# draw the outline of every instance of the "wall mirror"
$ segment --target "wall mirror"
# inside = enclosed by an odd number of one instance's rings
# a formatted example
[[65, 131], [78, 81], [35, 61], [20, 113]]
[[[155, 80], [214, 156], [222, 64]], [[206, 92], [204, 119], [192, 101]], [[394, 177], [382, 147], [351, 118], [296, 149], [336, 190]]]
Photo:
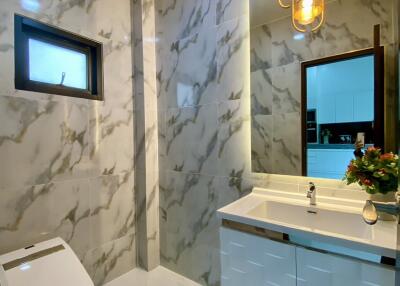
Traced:
[[307, 176], [334, 179], [341, 179], [346, 170], [348, 164], [353, 157], [354, 145], [356, 141], [362, 142], [365, 147], [374, 146], [383, 146], [380, 129], [384, 128], [375, 120], [380, 117], [384, 110], [379, 109], [380, 103], [375, 109], [376, 101], [384, 94], [376, 88], [380, 85], [379, 69], [376, 69], [376, 57], [380, 57], [380, 53], [376, 54], [374, 49], [366, 49], [340, 55], [309, 61], [302, 63], [302, 134], [303, 138], [302, 147], [302, 174]]
[[[396, 108], [390, 96], [390, 86], [396, 86], [388, 80], [391, 78], [390, 63], [386, 60], [390, 57], [393, 32], [390, 28], [393, 23], [391, 17], [387, 14], [384, 24], [369, 8], [358, 1], [332, 1], [326, 4], [327, 22], [320, 30], [312, 33], [300, 33], [292, 28], [290, 11], [281, 10], [277, 1], [250, 0], [250, 45], [251, 125], [251, 147], [252, 171], [258, 173], [293, 175], [335, 179], [342, 179], [349, 161], [353, 158], [354, 144], [357, 139], [364, 141], [366, 147], [373, 145], [381, 147], [387, 146], [388, 137], [391, 133], [391, 115]], [[364, 40], [357, 42], [348, 42], [340, 35], [350, 31]], [[388, 11], [391, 9], [391, 1], [385, 1]], [[381, 23], [381, 30], [373, 28]], [[337, 21], [334, 25], [328, 21]]]

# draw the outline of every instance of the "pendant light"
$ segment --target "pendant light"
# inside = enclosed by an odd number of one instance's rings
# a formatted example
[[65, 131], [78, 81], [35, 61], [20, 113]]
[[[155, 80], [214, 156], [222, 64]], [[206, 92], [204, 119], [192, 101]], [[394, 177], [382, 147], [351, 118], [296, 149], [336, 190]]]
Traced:
[[324, 21], [325, 15], [325, 5], [324, 0], [292, 0], [290, 4], [285, 4], [283, 0], [278, 0], [279, 4], [282, 8], [292, 8], [292, 22], [295, 29], [300, 32], [316, 31], [321, 27]]

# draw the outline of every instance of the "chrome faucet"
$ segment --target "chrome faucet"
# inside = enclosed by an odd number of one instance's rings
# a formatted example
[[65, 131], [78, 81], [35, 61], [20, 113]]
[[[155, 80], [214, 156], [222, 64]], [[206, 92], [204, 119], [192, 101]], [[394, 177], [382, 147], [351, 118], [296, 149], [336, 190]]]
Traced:
[[371, 200], [367, 200], [365, 205], [363, 209], [363, 218], [366, 223], [370, 225], [373, 225], [377, 223], [379, 217], [378, 215], [378, 211], [382, 212], [398, 217], [400, 214], [400, 206], [399, 201], [391, 203], [375, 202]]
[[309, 185], [309, 190], [307, 192], [307, 198], [311, 199], [310, 200], [310, 205], [316, 205], [316, 187], [314, 183], [312, 182], [310, 182]]

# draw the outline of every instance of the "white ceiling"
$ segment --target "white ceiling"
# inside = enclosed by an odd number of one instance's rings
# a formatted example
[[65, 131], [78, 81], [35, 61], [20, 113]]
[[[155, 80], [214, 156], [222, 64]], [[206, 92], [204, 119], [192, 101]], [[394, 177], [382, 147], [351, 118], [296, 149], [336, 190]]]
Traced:
[[[281, 18], [291, 16], [291, 9], [285, 9], [279, 6], [278, 0], [249, 0], [250, 4], [250, 22], [251, 28], [262, 24], [269, 23]], [[287, 1], [283, 3], [287, 3], [292, 1], [290, 0], [286, 0]]]

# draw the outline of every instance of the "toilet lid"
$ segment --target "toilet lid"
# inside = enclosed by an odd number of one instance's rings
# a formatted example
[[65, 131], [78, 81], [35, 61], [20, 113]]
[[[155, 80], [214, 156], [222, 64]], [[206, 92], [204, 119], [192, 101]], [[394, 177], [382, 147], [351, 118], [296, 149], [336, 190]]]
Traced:
[[18, 250], [0, 257], [0, 285], [3, 286], [59, 286], [70, 286], [74, 285], [85, 286], [93, 286], [93, 282], [72, 250], [62, 239], [58, 238], [46, 242], [35, 245], [31, 247]]

